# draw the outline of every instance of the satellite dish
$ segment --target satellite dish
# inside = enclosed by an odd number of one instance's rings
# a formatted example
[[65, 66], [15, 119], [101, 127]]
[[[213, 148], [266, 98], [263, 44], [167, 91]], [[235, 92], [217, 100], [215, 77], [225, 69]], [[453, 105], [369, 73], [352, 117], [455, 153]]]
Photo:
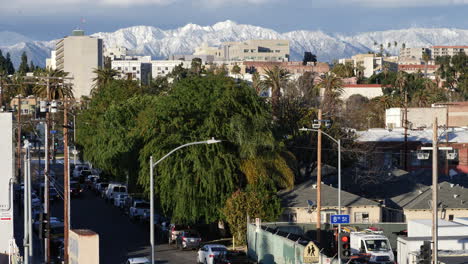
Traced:
[[313, 201], [309, 200], [307, 200], [307, 203], [309, 207], [313, 207], [315, 204]]

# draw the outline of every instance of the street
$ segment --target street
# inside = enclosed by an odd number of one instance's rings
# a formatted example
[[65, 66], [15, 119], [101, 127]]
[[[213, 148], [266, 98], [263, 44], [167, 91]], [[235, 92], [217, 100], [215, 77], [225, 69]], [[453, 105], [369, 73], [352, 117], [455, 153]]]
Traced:
[[[100, 240], [100, 263], [105, 264], [109, 264], [124, 263], [127, 257], [140, 256], [150, 256], [149, 233], [149, 226], [139, 222], [133, 222], [118, 209], [97, 196], [92, 191], [85, 191], [80, 198], [72, 198], [71, 207], [71, 229], [90, 229], [99, 234]], [[180, 251], [169, 245], [164, 241], [156, 247], [155, 256], [157, 263], [172, 263], [176, 264], [189, 263], [194, 263], [196, 260], [196, 251]], [[52, 216], [63, 217], [63, 201], [58, 200], [52, 204]]]

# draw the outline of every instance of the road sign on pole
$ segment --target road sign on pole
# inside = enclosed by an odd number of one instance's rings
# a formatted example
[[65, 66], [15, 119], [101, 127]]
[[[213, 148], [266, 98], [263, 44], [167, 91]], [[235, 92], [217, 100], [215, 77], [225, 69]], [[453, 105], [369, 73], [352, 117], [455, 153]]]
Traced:
[[56, 134], [58, 132], [55, 130], [51, 130], [50, 133], [52, 134]]
[[350, 215], [332, 215], [331, 218], [331, 224], [349, 224], [350, 222]]

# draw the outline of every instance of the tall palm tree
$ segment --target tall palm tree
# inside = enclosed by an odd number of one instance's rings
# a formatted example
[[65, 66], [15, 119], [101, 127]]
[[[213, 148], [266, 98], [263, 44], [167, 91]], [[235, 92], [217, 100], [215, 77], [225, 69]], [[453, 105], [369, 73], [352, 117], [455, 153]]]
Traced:
[[260, 74], [258, 72], [254, 72], [252, 76], [252, 86], [258, 95], [260, 95], [263, 90], [264, 87], [262, 82], [261, 79]]
[[338, 77], [332, 73], [328, 73], [322, 81], [322, 82], [317, 85], [318, 89], [323, 89], [322, 105], [321, 107], [324, 113], [332, 116], [336, 115], [336, 114], [340, 107], [341, 101], [340, 97], [343, 92], [343, 84], [342, 79]]
[[406, 86], [408, 82], [408, 78], [405, 72], [401, 71], [400, 70], [397, 74], [395, 81], [395, 85], [398, 89], [399, 88], [400, 95], [402, 95], [404, 91], [405, 88], [406, 90]]
[[265, 71], [265, 78], [262, 83], [267, 87], [271, 88], [271, 100], [273, 111], [273, 116], [277, 118], [278, 111], [278, 107], [279, 99], [281, 96], [281, 90], [286, 84], [290, 80], [291, 75], [288, 71], [278, 66], [274, 66], [273, 68], [267, 68]]
[[120, 72], [117, 70], [110, 68], [97, 68], [93, 70], [93, 73], [97, 75], [96, 76], [93, 80], [94, 84], [90, 94], [94, 94], [99, 91], [100, 88], [108, 84], [113, 80], [114, 80], [114, 77], [118, 76]]
[[68, 73], [60, 70], [54, 69], [47, 69], [38, 74], [39, 77], [52, 77], [49, 82], [49, 98], [47, 92], [47, 86], [42, 83], [34, 87], [34, 92], [38, 97], [50, 99], [55, 100], [63, 99], [68, 98], [73, 98], [73, 88], [69, 85], [64, 85], [63, 79], [58, 79], [68, 77]]

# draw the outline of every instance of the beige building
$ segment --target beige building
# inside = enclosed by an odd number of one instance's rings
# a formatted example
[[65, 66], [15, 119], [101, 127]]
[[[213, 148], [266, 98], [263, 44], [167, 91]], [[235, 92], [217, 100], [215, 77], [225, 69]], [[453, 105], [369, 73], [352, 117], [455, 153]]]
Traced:
[[412, 48], [401, 48], [400, 51], [399, 56], [400, 60], [411, 59], [413, 59], [421, 61], [423, 60], [423, 54], [426, 53], [430, 54], [430, 52], [431, 52], [429, 48], [421, 47], [416, 47]]
[[468, 46], [434, 46], [430, 48], [432, 57], [434, 60], [436, 57], [443, 56], [453, 56], [460, 53], [466, 53], [464, 54], [468, 55]]
[[[33, 115], [36, 113], [36, 109], [38, 102], [37, 98], [34, 96], [29, 96], [25, 98], [21, 96], [21, 114], [24, 115]], [[11, 109], [12, 109], [17, 112], [18, 107], [19, 99], [20, 98], [16, 97], [11, 100], [10, 105]]]
[[279, 62], [289, 61], [290, 53], [289, 40], [246, 40], [248, 41], [236, 42], [225, 42], [220, 45], [220, 47], [212, 47], [205, 44], [200, 47], [196, 48], [194, 55], [211, 55], [215, 57], [215, 60], [224, 61], [222, 60], [231, 61], [281, 61]]
[[[440, 202], [438, 215], [440, 219], [443, 219], [448, 221], [452, 221], [456, 218], [468, 217], [468, 189], [465, 188], [456, 184], [445, 182], [439, 183], [439, 189], [438, 193]], [[417, 185], [413, 191], [409, 193], [405, 193], [392, 198], [392, 201], [402, 208], [407, 223], [409, 220], [423, 219], [432, 219], [432, 210], [428, 202], [431, 200], [432, 192], [431, 186], [421, 185]]]
[[174, 68], [180, 65], [185, 69], [190, 69], [192, 61], [172, 60], [153, 60], [152, 62], [151, 60], [152, 68], [152, 74], [153, 78], [164, 76], [170, 73], [174, 70]]
[[364, 68], [364, 77], [368, 78], [375, 74], [382, 72], [385, 70], [396, 72], [398, 69], [398, 62], [397, 64], [398, 58], [396, 57], [378, 57], [374, 54], [359, 54], [352, 56], [352, 58], [341, 59], [337, 62], [344, 64], [351, 63], [355, 68], [362, 67]]
[[[137, 80], [141, 84], [148, 85], [151, 81], [151, 75], [152, 67], [150, 62], [147, 62], [139, 60], [115, 59], [111, 61], [111, 68], [117, 70], [119, 73], [119, 79], [128, 79]], [[152, 59], [148, 56], [149, 57], [148, 61]]]
[[74, 78], [71, 81], [73, 85], [73, 92], [76, 99], [79, 99], [83, 96], [89, 96], [93, 85], [93, 80], [96, 76], [96, 74], [92, 72], [96, 69], [103, 66], [103, 43], [101, 39], [84, 35], [84, 31], [80, 30], [74, 30], [72, 35], [59, 40], [56, 45], [56, 69], [69, 73], [68, 77]]
[[[281, 221], [304, 223], [313, 223], [317, 221], [316, 199], [317, 195], [317, 187], [314, 181], [310, 180], [296, 186], [293, 190], [287, 191], [282, 191], [278, 194], [282, 200], [282, 205], [284, 209]], [[342, 214], [350, 214], [350, 223], [377, 223], [382, 222], [382, 208], [380, 203], [343, 191], [341, 191]], [[322, 183], [321, 223], [330, 223], [331, 216], [338, 214], [338, 189]]]
[[[383, 95], [382, 86], [379, 84], [344, 84], [342, 88], [342, 92], [343, 91], [340, 95], [340, 99], [344, 101], [348, 100], [352, 95], [360, 95], [369, 99], [372, 99], [376, 97], [381, 96]], [[325, 90], [325, 88], [321, 88], [320, 91], [320, 96], [323, 97]]]

